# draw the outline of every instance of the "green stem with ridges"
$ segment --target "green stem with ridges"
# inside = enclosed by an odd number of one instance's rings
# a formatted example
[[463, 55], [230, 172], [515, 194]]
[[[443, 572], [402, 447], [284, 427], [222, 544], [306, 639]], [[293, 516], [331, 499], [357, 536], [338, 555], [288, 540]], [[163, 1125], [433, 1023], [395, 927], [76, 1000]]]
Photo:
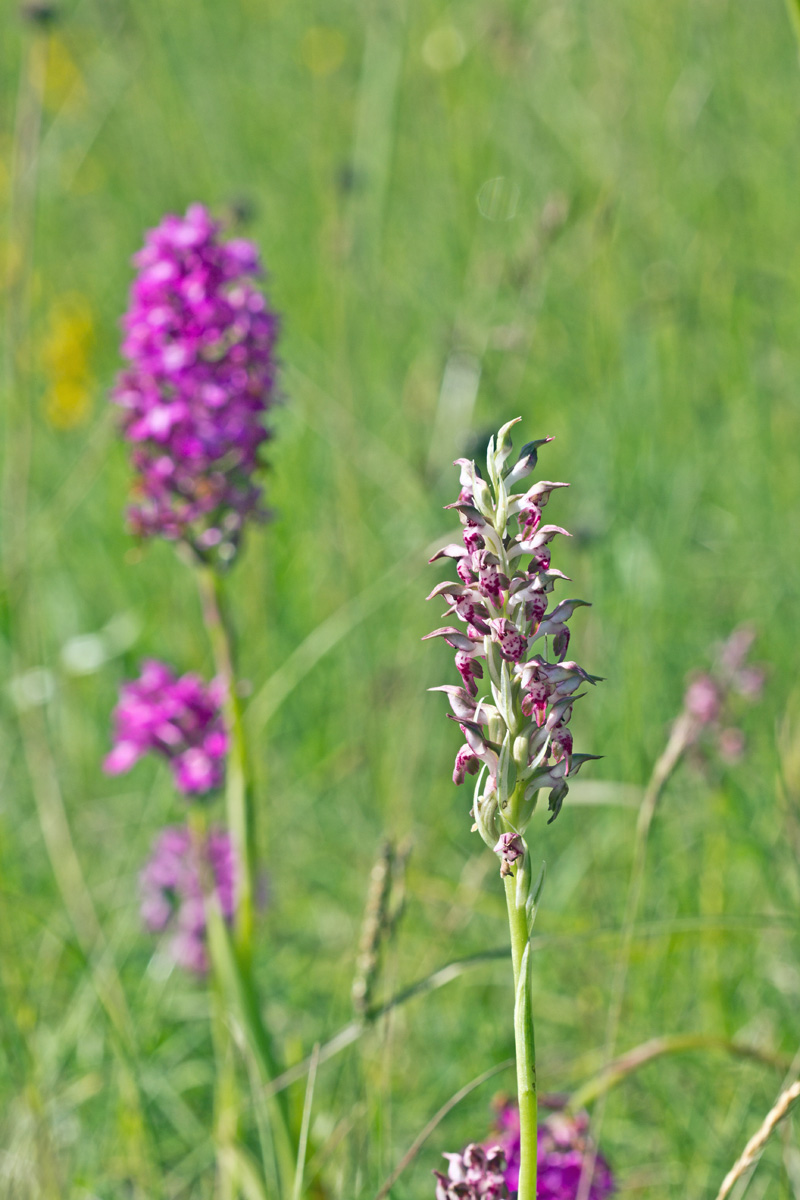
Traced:
[[[518, 890], [517, 875], [508, 875], [504, 880], [508, 910], [515, 989], [515, 1040], [518, 1100], [520, 1124], [520, 1168], [518, 1200], [535, 1200], [537, 1189], [537, 1144], [538, 1110], [535, 1059], [535, 1045], [530, 990], [530, 961], [527, 901], [530, 888], [530, 873], [527, 871], [527, 885]], [[520, 861], [518, 871], [523, 868]]]
[[[208, 919], [209, 947], [228, 1010], [240, 1025], [249, 1051], [255, 1061], [262, 1084], [266, 1089], [279, 1072], [270, 1036], [264, 1023], [252, 971], [255, 897], [255, 815], [245, 733], [235, 671], [232, 634], [225, 616], [220, 576], [206, 564], [195, 564], [204, 621], [211, 645], [216, 670], [224, 685], [224, 715], [229, 744], [226, 765], [226, 816], [237, 868], [236, 906], [232, 934], [226, 925], [216, 904], [209, 905]], [[290, 1194], [295, 1168], [295, 1150], [285, 1098], [267, 1091], [276, 1172], [280, 1195]]]
[[224, 615], [220, 577], [212, 568], [200, 564], [196, 570], [205, 625], [208, 633], [217, 673], [222, 680], [225, 689], [224, 710], [225, 724], [229, 742], [226, 766], [226, 815], [237, 867], [237, 898], [234, 922], [234, 937], [237, 953], [244, 966], [251, 964], [254, 926], [255, 826], [250, 777], [240, 699], [237, 691], [232, 648], [232, 637]]
[[234, 942], [220, 912], [218, 903], [208, 905], [208, 928], [209, 946], [214, 969], [224, 998], [225, 1008], [241, 1032], [246, 1049], [255, 1063], [264, 1094], [269, 1118], [279, 1196], [290, 1196], [295, 1173], [296, 1149], [291, 1134], [285, 1095], [272, 1093], [269, 1086], [278, 1073], [270, 1038], [262, 1018], [256, 990], [249, 970], [245, 969], [239, 960]]
[[[224, 992], [224, 980], [218, 959], [215, 939], [210, 936], [208, 940], [213, 972], [210, 989], [212, 1041], [215, 1061], [213, 1134], [218, 1176], [218, 1200], [236, 1200], [238, 1194], [229, 1156], [230, 1147], [236, 1143], [240, 1110], [232, 1040], [226, 1016]], [[218, 913], [214, 876], [207, 857], [208, 837], [208, 823], [206, 811], [199, 806], [194, 806], [189, 814], [188, 821], [196, 863], [199, 874], [208, 924], [222, 917], [213, 915]]]

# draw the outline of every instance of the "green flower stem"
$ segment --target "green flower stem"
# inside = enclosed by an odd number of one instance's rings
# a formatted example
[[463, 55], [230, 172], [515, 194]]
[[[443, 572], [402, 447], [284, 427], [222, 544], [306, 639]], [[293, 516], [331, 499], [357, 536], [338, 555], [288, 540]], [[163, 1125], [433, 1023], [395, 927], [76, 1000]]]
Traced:
[[204, 620], [211, 645], [216, 670], [223, 682], [225, 690], [224, 714], [229, 743], [226, 771], [226, 798], [227, 822], [237, 866], [237, 899], [234, 926], [234, 937], [237, 953], [243, 965], [248, 969], [252, 959], [254, 920], [255, 833], [252, 792], [240, 700], [237, 691], [233, 655], [232, 636], [224, 615], [221, 583], [216, 571], [204, 565], [198, 565], [197, 575]]
[[291, 1133], [285, 1094], [274, 1094], [270, 1088], [271, 1081], [278, 1074], [270, 1037], [262, 1018], [257, 994], [249, 969], [245, 969], [239, 960], [233, 940], [216, 903], [211, 903], [207, 910], [209, 945], [214, 970], [224, 999], [225, 1009], [235, 1028], [241, 1031], [245, 1051], [255, 1063], [264, 1095], [269, 1119], [279, 1196], [290, 1196], [295, 1173], [296, 1149]]
[[211, 991], [212, 1009], [212, 1037], [215, 1061], [214, 1130], [214, 1139], [218, 1174], [219, 1200], [235, 1200], [237, 1193], [235, 1174], [231, 1167], [230, 1148], [236, 1145], [239, 1130], [240, 1102], [238, 1093], [233, 1044], [227, 1022], [224, 1001], [219, 983], [215, 978]]
[[518, 888], [518, 875], [508, 875], [504, 880], [508, 910], [515, 989], [515, 1039], [518, 1099], [520, 1123], [520, 1168], [518, 1200], [535, 1200], [537, 1191], [537, 1139], [538, 1117], [534, 1034], [530, 990], [530, 957], [527, 903], [530, 887], [530, 871], [519, 878], [523, 886]]
[[[215, 1063], [214, 1082], [214, 1120], [213, 1135], [218, 1176], [219, 1200], [236, 1200], [237, 1192], [235, 1178], [230, 1165], [229, 1148], [236, 1143], [241, 1106], [238, 1094], [232, 1040], [226, 1014], [223, 983], [215, 949], [215, 938], [208, 937], [213, 971], [210, 989], [211, 1009], [211, 1029]], [[208, 823], [205, 810], [195, 805], [189, 814], [188, 822], [199, 870], [207, 921], [215, 920], [210, 913], [216, 906], [214, 877], [205, 857], [208, 834]]]
[[254, 808], [242, 711], [236, 685], [232, 636], [224, 614], [221, 582], [217, 572], [203, 564], [195, 564], [204, 621], [211, 645], [217, 673], [223, 681], [225, 692], [224, 713], [229, 742], [226, 770], [226, 817], [237, 866], [237, 899], [232, 936], [215, 902], [208, 905], [208, 924], [209, 946], [215, 973], [220, 985], [226, 1009], [243, 1033], [246, 1049], [257, 1066], [258, 1074], [266, 1093], [279, 1195], [290, 1196], [295, 1171], [296, 1149], [291, 1130], [285, 1096], [272, 1094], [269, 1084], [279, 1073], [270, 1036], [264, 1022], [252, 972], [254, 921], [255, 835]]

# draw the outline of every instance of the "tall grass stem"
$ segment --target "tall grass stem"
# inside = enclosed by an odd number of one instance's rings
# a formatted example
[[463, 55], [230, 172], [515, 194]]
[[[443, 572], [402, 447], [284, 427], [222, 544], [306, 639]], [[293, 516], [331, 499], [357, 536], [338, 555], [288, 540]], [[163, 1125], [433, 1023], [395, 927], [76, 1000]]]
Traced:
[[800, 1079], [782, 1092], [756, 1132], [746, 1145], [742, 1153], [723, 1181], [715, 1200], [725, 1200], [736, 1182], [752, 1167], [756, 1164], [770, 1136], [781, 1121], [800, 1098]]
[[[606, 1027], [604, 1056], [606, 1064], [610, 1064], [614, 1057], [626, 987], [634, 933], [644, 882], [649, 834], [658, 805], [666, 786], [691, 743], [695, 726], [689, 715], [683, 712], [674, 725], [666, 746], [655, 765], [641, 802], [636, 825], [633, 859], [620, 937], [620, 947], [613, 982]], [[576, 1200], [588, 1200], [595, 1166], [596, 1152], [604, 1119], [608, 1093], [607, 1089], [600, 1094], [592, 1122], [592, 1146], [584, 1161]]]

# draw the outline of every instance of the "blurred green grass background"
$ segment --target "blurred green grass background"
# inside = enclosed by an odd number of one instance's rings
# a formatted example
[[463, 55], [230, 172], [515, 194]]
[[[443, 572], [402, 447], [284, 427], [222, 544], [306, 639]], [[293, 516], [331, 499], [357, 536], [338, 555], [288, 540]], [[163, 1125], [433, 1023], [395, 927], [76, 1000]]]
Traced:
[[[135, 546], [122, 527], [129, 472], [108, 410], [133, 251], [162, 214], [199, 200], [232, 217], [262, 248], [282, 321], [283, 392], [267, 485], [275, 522], [251, 535], [230, 584], [259, 782], [262, 852], [270, 886], [258, 964], [272, 1022], [295, 1061], [351, 1018], [350, 989], [368, 875], [383, 836], [413, 839], [404, 919], [384, 958], [379, 997], [451, 960], [506, 944], [505, 913], [492, 860], [469, 832], [469, 796], [449, 781], [457, 737], [427, 687], [454, 679], [446, 647], [419, 643], [440, 613], [423, 598], [442, 574], [425, 565], [427, 545], [446, 534], [457, 480], [449, 462], [506, 419], [522, 414], [522, 439], [557, 435], [540, 459], [542, 477], [572, 481], [547, 512], [578, 535], [556, 559], [593, 606], [575, 618], [574, 657], [607, 680], [577, 713], [577, 748], [606, 756], [584, 776], [610, 784], [598, 804], [572, 802], [533, 845], [548, 864], [534, 986], [541, 1088], [559, 1092], [599, 1065], [636, 819], [629, 786], [642, 786], [680, 703], [687, 671], [709, 664], [712, 645], [743, 620], [755, 624], [769, 678], [764, 701], [743, 716], [749, 751], [742, 765], [678, 773], [655, 820], [619, 1049], [664, 1032], [698, 1031], [742, 1038], [791, 1059], [799, 1044], [800, 691], [796, 682], [800, 524], [800, 242], [797, 48], [781, 4], [561, 0], [300, 2], [168, 3], [82, 0], [64, 6], [47, 33], [29, 320], [18, 355], [22, 394], [6, 393], [5, 464], [14, 477], [19, 410], [32, 425], [27, 553], [3, 592], [0, 842], [0, 1195], [128, 1196], [136, 1143], [113, 1039], [51, 873], [17, 724], [17, 707], [44, 685], [51, 742], [75, 845], [133, 1016], [163, 1166], [158, 1195], [204, 1197], [213, 1194], [207, 1002], [202, 988], [168, 971], [137, 923], [137, 873], [158, 827], [181, 816], [166, 771], [150, 763], [112, 782], [100, 773], [117, 686], [150, 654], [210, 674], [210, 658], [189, 576], [167, 545]], [[342, 1134], [325, 1169], [332, 1197], [370, 1197], [426, 1120], [459, 1086], [513, 1052], [510, 971], [494, 961], [399, 1009], [318, 1073], [313, 1142]], [[610, 1096], [602, 1140], [625, 1195], [710, 1197], [780, 1086], [768, 1068], [698, 1053], [652, 1065]], [[13, 186], [15, 122], [43, 37], [8, 3], [3, 13], [0, 195], [7, 206]], [[391, 1193], [398, 1200], [429, 1196], [438, 1154], [488, 1132], [490, 1083], [454, 1111]], [[747, 1196], [799, 1197], [800, 1159], [790, 1125], [769, 1151]], [[35, 620], [38, 640], [15, 659], [13, 621], [21, 609]], [[5, 245], [6, 295], [16, 299], [25, 247]]]

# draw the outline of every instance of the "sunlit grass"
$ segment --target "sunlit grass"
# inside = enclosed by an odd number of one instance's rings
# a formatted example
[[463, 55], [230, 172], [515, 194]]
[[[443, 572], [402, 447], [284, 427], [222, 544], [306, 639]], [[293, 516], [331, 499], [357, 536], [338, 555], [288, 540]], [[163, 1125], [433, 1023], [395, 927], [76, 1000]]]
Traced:
[[[379, 999], [453, 960], [505, 944], [503, 897], [450, 778], [453, 732], [425, 688], [450, 679], [449, 655], [418, 640], [432, 625], [426, 546], [448, 530], [453, 456], [517, 413], [528, 437], [556, 434], [546, 471], [575, 482], [547, 511], [578, 534], [559, 561], [594, 607], [575, 618], [581, 663], [607, 680], [578, 722], [581, 747], [606, 756], [592, 778], [641, 786], [680, 704], [684, 677], [737, 622], [754, 621], [770, 674], [764, 702], [743, 717], [750, 748], [743, 766], [677, 775], [654, 823], [619, 1049], [674, 1031], [744, 1038], [791, 1058], [800, 1042], [797, 926], [774, 918], [798, 911], [800, 846], [796, 650], [800, 525], [800, 417], [797, 55], [783, 7], [698, 3], [433, 3], [101, 4], [81, 0], [53, 28], [44, 99], [30, 312], [23, 363], [32, 434], [24, 594], [6, 579], [0, 659], [5, 680], [44, 667], [51, 695], [43, 714], [81, 868], [136, 1032], [140, 1085], [156, 1130], [165, 1196], [212, 1195], [210, 1040], [204, 991], [168, 970], [137, 923], [137, 873], [157, 829], [177, 813], [167, 771], [146, 764], [120, 782], [100, 774], [116, 687], [149, 654], [210, 674], [196, 601], [168, 546], [136, 547], [122, 530], [128, 471], [106, 412], [132, 252], [159, 216], [199, 198], [221, 213], [241, 210], [270, 267], [269, 295], [283, 314], [284, 393], [268, 486], [275, 521], [251, 536], [232, 598], [263, 807], [262, 848], [270, 895], [257, 959], [271, 1021], [296, 1062], [351, 1019], [350, 990], [367, 876], [383, 835], [413, 838], [404, 917], [384, 957]], [[47, 858], [12, 697], [4, 688], [0, 735], [1, 1190], [12, 1196], [122, 1195], [142, 1146], [123, 1060]], [[490, 962], [399, 1008], [318, 1072], [311, 1152], [337, 1137], [324, 1175], [333, 1197], [371, 1196], [428, 1118], [463, 1084], [512, 1052], [508, 971]], [[560, 1091], [601, 1047], [617, 945], [605, 932], [621, 922], [636, 814], [629, 807], [569, 805], [540, 842], [550, 870], [536, 931], [556, 936], [537, 953], [534, 980], [542, 1090]], [[633, 1196], [709, 1196], [773, 1101], [778, 1080], [763, 1067], [695, 1054], [653, 1064], [610, 1095], [603, 1146]], [[48, 340], [60, 298], [78, 294], [94, 334], [80, 378], [95, 389], [79, 421], [54, 421]], [[486, 1134], [491, 1083], [457, 1108], [391, 1194], [428, 1197], [437, 1153]], [[11, 193], [16, 94], [31, 30], [9, 12], [3, 47], [0, 198]], [[75, 671], [74, 640], [92, 634], [104, 650], [90, 672]], [[790, 1196], [777, 1141], [761, 1169], [775, 1195]], [[35, 620], [36, 636], [12, 656], [14, 606]], [[12, 287], [19, 248], [2, 248]], [[130, 638], [103, 634], [124, 613]]]

